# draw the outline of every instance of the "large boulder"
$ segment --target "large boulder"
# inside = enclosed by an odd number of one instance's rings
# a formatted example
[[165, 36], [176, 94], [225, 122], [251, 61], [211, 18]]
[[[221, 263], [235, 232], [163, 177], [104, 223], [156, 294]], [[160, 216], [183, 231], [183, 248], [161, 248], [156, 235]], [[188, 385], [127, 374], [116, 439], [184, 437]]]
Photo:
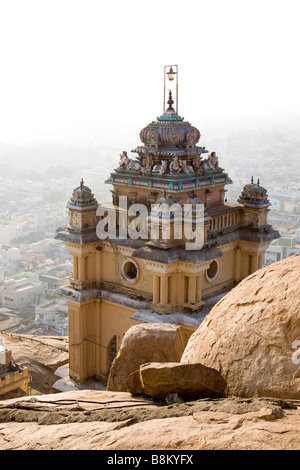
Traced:
[[140, 377], [143, 388], [146, 394], [156, 398], [164, 398], [169, 394], [177, 393], [186, 398], [220, 397], [226, 387], [226, 382], [217, 370], [198, 364], [162, 363], [150, 363], [140, 366]]
[[215, 368], [220, 372], [227, 382], [226, 394], [246, 397], [255, 396], [300, 399], [300, 269], [300, 255], [296, 255], [257, 271], [242, 281], [213, 308], [205, 320], [193, 334], [189, 340], [181, 359], [181, 363], [192, 363], [199, 362], [209, 367]]
[[137, 393], [142, 393], [143, 391], [139, 380], [139, 376], [138, 372], [140, 365], [151, 362], [180, 362], [181, 357], [184, 350], [184, 338], [182, 328], [175, 325], [158, 323], [160, 324], [142, 324], [131, 327], [125, 334], [116, 357], [113, 362], [110, 372], [107, 385], [107, 390]]

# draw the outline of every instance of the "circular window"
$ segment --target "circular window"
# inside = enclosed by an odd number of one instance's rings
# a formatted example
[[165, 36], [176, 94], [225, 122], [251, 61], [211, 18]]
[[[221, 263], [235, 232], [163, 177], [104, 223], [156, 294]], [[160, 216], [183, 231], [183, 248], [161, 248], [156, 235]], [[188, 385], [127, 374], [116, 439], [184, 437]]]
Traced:
[[206, 272], [206, 277], [208, 281], [209, 282], [211, 283], [215, 281], [219, 277], [220, 271], [220, 265], [218, 261], [217, 260], [213, 260], [210, 265]]
[[120, 269], [120, 273], [123, 279], [127, 282], [132, 284], [136, 282], [138, 278], [139, 272], [138, 266], [136, 262], [130, 259], [131, 260], [125, 259], [121, 264]]

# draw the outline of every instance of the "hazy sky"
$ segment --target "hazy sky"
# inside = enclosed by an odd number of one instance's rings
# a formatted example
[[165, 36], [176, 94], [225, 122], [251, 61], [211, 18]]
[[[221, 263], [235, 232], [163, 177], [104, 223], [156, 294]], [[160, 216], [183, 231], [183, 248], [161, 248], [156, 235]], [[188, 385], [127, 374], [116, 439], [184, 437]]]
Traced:
[[125, 1], [79, 0], [0, 0], [0, 142], [22, 143], [33, 142], [78, 144], [90, 142], [105, 145], [117, 146], [133, 142], [139, 144], [139, 130], [162, 113], [163, 99], [163, 65], [172, 63], [179, 64], [179, 113], [203, 131], [206, 123], [255, 120], [270, 116], [275, 120], [281, 116], [300, 115], [299, 19], [300, 15], [300, 0], [180, 0], [129, 0]]

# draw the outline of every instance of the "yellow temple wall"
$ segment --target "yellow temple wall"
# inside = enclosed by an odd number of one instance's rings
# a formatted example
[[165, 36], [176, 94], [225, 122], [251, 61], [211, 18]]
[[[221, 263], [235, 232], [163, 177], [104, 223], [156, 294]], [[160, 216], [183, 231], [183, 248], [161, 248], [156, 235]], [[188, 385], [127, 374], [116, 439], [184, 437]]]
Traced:
[[69, 338], [70, 368], [70, 376], [79, 382], [83, 382], [90, 378], [100, 375], [103, 379], [108, 373], [110, 364], [107, 362], [108, 349], [112, 339], [116, 336], [116, 348], [118, 349], [123, 338], [126, 332], [130, 327], [140, 323], [140, 322], [130, 318], [136, 310], [128, 307], [105, 300], [100, 299], [80, 303], [72, 301], [68, 301], [69, 317]]

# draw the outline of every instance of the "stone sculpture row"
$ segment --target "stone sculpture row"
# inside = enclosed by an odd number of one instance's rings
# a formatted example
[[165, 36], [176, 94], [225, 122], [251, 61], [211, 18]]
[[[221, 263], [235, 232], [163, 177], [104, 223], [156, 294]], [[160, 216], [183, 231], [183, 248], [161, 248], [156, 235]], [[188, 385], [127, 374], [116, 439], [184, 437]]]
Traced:
[[201, 159], [201, 157], [194, 158], [193, 166], [188, 164], [186, 160], [181, 160], [175, 155], [170, 163], [166, 160], [162, 160], [161, 165], [154, 165], [153, 158], [149, 155], [144, 157], [141, 163], [136, 160], [133, 160], [129, 158], [126, 151], [124, 151], [120, 154], [119, 167], [117, 168], [128, 170], [139, 171], [143, 174], [157, 173], [162, 174], [196, 173], [200, 171], [215, 170], [219, 169], [219, 161], [215, 152], [212, 152], [207, 159]]

